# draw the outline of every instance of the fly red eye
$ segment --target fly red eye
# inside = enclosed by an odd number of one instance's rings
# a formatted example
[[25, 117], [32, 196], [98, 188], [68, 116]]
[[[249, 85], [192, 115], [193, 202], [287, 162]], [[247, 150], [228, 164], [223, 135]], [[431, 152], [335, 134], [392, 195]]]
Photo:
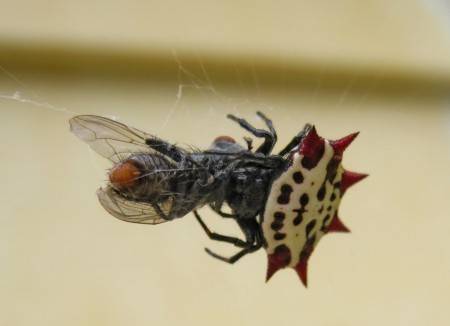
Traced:
[[233, 139], [233, 138], [229, 136], [223, 135], [224, 136], [219, 136], [216, 138], [215, 139], [213, 143], [216, 143], [221, 141], [228, 142], [233, 144], [237, 142]]
[[134, 162], [130, 161], [125, 161], [115, 166], [112, 170], [109, 175], [109, 179], [113, 187], [118, 190], [122, 190], [133, 186], [137, 181], [141, 173], [139, 169]]

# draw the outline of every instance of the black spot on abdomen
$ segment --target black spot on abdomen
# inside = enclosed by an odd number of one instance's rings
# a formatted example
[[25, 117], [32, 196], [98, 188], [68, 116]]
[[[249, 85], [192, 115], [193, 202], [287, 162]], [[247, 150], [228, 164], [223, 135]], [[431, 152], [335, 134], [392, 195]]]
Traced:
[[316, 220], [314, 220], [316, 219], [312, 220], [307, 224], [305, 230], [307, 239], [308, 237], [309, 239], [309, 236], [312, 230], [315, 226], [316, 224]]
[[326, 169], [327, 171], [326, 178], [324, 179], [329, 180], [330, 184], [331, 182], [332, 184], [336, 176], [338, 167], [341, 162], [341, 158], [339, 157], [333, 157], [328, 163]]
[[291, 261], [291, 254], [290, 249], [285, 245], [284, 244], [277, 246], [274, 250], [274, 254], [278, 256], [283, 258], [283, 261], [286, 267]]
[[290, 201], [290, 194], [291, 194], [293, 190], [291, 186], [287, 184], [283, 184], [280, 190], [281, 190], [281, 194], [279, 195], [277, 199], [277, 203], [280, 204], [284, 205], [289, 203]]
[[278, 212], [275, 212], [273, 216], [276, 221], [282, 222], [285, 218], [285, 213], [277, 211]]
[[286, 234], [282, 233], [277, 233], [274, 235], [274, 239], [277, 240], [283, 240], [286, 236]]
[[303, 207], [307, 205], [309, 201], [309, 197], [305, 192], [300, 198], [300, 203]]
[[277, 231], [283, 228], [283, 223], [280, 221], [275, 221], [271, 223], [271, 226], [272, 230]]
[[325, 182], [321, 187], [317, 193], [317, 198], [320, 202], [321, 201], [324, 199], [326, 192]]
[[324, 218], [322, 222], [321, 231], [324, 232], [326, 231], [327, 227], [326, 225], [329, 220], [331, 216], [328, 213]]
[[293, 179], [295, 183], [300, 184], [303, 182], [304, 178], [303, 174], [299, 171], [293, 174]]
[[312, 148], [309, 148], [308, 153], [304, 153], [305, 156], [302, 158], [301, 163], [303, 167], [309, 170], [310, 170], [317, 166], [318, 162], [320, 161], [324, 154], [325, 150], [325, 144], [323, 140], [320, 141], [314, 144]]
[[298, 213], [297, 217], [295, 217], [293, 221], [293, 225], [296, 226], [300, 224], [302, 222], [303, 218], [302, 214], [304, 211], [304, 209], [295, 209], [292, 211], [297, 212], [297, 215]]

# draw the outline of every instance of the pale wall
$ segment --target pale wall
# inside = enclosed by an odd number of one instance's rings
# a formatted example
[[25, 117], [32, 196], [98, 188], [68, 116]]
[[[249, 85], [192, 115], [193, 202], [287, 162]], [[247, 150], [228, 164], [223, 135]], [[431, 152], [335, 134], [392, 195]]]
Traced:
[[[0, 174], [0, 325], [245, 325], [447, 325], [450, 321], [448, 310], [450, 260], [449, 253], [450, 204], [448, 79], [448, 44], [437, 17], [420, 2], [383, 1], [375, 9], [351, 0], [338, 7], [332, 0], [320, 6], [287, 4], [283, 7], [259, 2], [241, 8], [215, 1], [221, 11], [209, 4], [183, 5], [179, 1], [171, 9], [135, 2], [119, 8], [120, 3], [70, 6], [47, 0], [47, 5], [19, 5], [1, 1], [0, 28], [5, 51], [0, 54], [0, 65], [10, 73], [0, 71], [0, 127], [2, 160]], [[263, 249], [230, 267], [204, 254], [205, 246], [230, 255], [235, 249], [210, 242], [192, 216], [158, 226], [131, 225], [114, 219], [101, 208], [94, 194], [105, 178], [105, 163], [69, 132], [68, 119], [75, 114], [109, 115], [173, 142], [183, 142], [205, 148], [217, 134], [229, 134], [238, 139], [247, 134], [224, 117], [229, 111], [261, 126], [253, 112], [260, 109], [273, 118], [279, 134], [278, 150], [307, 122], [313, 122], [321, 134], [334, 139], [358, 130], [362, 133], [346, 153], [345, 166], [351, 170], [369, 173], [370, 177], [348, 191], [342, 203], [341, 216], [353, 233], [330, 235], [320, 243], [309, 264], [309, 289], [303, 288], [293, 270], [280, 271], [265, 285], [266, 258]], [[207, 220], [214, 230], [236, 235], [240, 232], [204, 209]], [[283, 38], [286, 23], [299, 36]], [[416, 51], [407, 51], [404, 44], [415, 46]]]

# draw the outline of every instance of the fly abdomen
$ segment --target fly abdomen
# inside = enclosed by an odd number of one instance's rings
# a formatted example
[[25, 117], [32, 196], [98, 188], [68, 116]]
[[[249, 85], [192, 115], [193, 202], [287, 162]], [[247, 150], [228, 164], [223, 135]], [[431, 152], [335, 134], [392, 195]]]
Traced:
[[158, 202], [165, 199], [164, 197], [170, 192], [170, 181], [174, 173], [174, 168], [170, 162], [162, 156], [147, 154], [138, 154], [130, 157], [114, 166], [109, 175], [109, 179], [112, 186], [122, 195], [128, 198], [139, 201]]
[[113, 168], [109, 174], [109, 180], [111, 184], [116, 190], [121, 191], [125, 190], [135, 185], [139, 178], [141, 174], [141, 172], [139, 168], [135, 162], [131, 160], [127, 160], [120, 163], [113, 167]]

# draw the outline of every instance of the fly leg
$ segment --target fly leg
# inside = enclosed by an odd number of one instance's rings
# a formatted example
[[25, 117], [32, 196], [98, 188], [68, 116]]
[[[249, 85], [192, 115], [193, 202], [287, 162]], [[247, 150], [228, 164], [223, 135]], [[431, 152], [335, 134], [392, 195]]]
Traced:
[[243, 128], [252, 134], [256, 137], [260, 138], [264, 138], [264, 142], [256, 151], [256, 153], [261, 153], [268, 156], [271, 152], [277, 140], [277, 135], [274, 128], [271, 120], [270, 120], [260, 112], [257, 112], [257, 114], [266, 124], [270, 131], [265, 130], [256, 128], [251, 125], [244, 119], [238, 118], [233, 115], [229, 114], [226, 116], [230, 119], [236, 122]]
[[151, 203], [151, 205], [157, 214], [162, 218], [167, 221], [169, 221], [173, 219], [173, 218], [168, 217], [161, 209], [159, 205], [156, 203]]
[[306, 124], [304, 127], [289, 143], [278, 155], [283, 156], [288, 153], [298, 145], [305, 137], [312, 128], [312, 125], [310, 124]]
[[165, 141], [155, 137], [156, 138], [147, 138], [145, 141], [148, 146], [158, 152], [173, 159], [174, 161], [179, 162], [181, 161], [184, 154], [182, 150], [176, 146], [169, 143]]

